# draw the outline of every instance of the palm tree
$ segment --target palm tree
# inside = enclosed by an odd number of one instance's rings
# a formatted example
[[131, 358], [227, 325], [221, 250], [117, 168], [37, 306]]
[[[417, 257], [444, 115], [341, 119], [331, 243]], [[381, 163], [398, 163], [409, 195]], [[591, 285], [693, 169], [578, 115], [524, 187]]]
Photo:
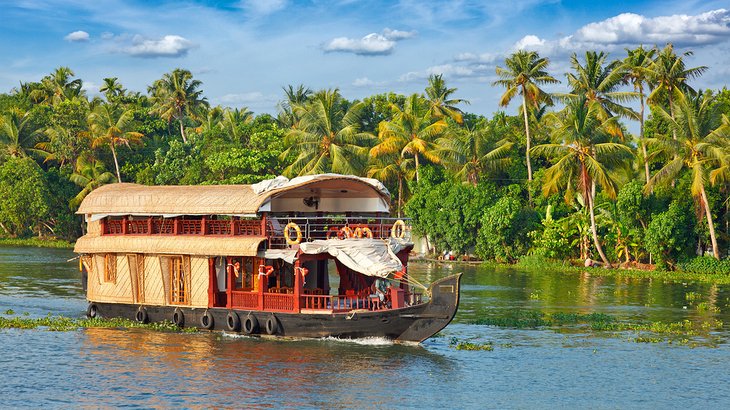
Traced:
[[291, 85], [283, 88], [286, 98], [286, 100], [280, 103], [279, 106], [280, 112], [278, 116], [278, 119], [282, 128], [294, 128], [298, 125], [299, 119], [294, 107], [303, 105], [309, 101], [313, 93], [311, 89], [301, 84], [295, 87]]
[[246, 106], [240, 109], [236, 108], [234, 109], [228, 108], [224, 111], [221, 125], [231, 140], [241, 142], [243, 134], [238, 126], [251, 123], [254, 119], [254, 115]]
[[495, 132], [489, 124], [480, 124], [465, 129], [455, 131], [453, 136], [439, 139], [438, 143], [442, 148], [440, 156], [446, 160], [448, 164], [457, 169], [455, 175], [474, 186], [478, 184], [480, 176], [486, 172], [504, 169], [510, 161], [509, 155], [514, 143], [506, 139], [495, 141]]
[[41, 130], [35, 126], [30, 117], [30, 112], [27, 112], [17, 107], [11, 107], [0, 119], [0, 142], [4, 147], [8, 155], [16, 158], [25, 157], [30, 154], [43, 156], [42, 152], [34, 148], [37, 137], [41, 135]]
[[645, 181], [649, 181], [650, 175], [644, 131], [644, 118], [645, 102], [644, 85], [648, 84], [647, 68], [652, 64], [654, 56], [656, 53], [656, 49], [646, 50], [641, 45], [637, 48], [632, 50], [627, 49], [627, 57], [623, 60], [622, 69], [624, 73], [624, 82], [632, 84], [640, 99], [640, 109], [639, 113], [640, 129], [639, 137], [642, 151], [642, 155], [645, 171]]
[[468, 105], [470, 103], [467, 100], [450, 98], [457, 90], [456, 88], [448, 88], [442, 74], [430, 75], [428, 79], [428, 85], [425, 90], [430, 107], [431, 115], [436, 118], [449, 117], [459, 124], [463, 124], [463, 112], [458, 108], [454, 106], [463, 103]]
[[673, 100], [673, 114], [662, 107], [657, 107], [656, 111], [661, 118], [668, 123], [673, 135], [678, 136], [678, 140], [660, 139], [652, 139], [651, 142], [659, 145], [660, 149], [669, 151], [675, 156], [647, 182], [646, 189], [651, 189], [654, 185], [667, 181], [673, 181], [683, 169], [687, 168], [692, 176], [691, 193], [703, 209], [707, 221], [714, 257], [719, 260], [720, 258], [710, 204], [705, 190], [709, 172], [710, 183], [722, 182], [726, 173], [728, 156], [730, 152], [730, 121], [726, 115], [721, 117], [717, 106], [713, 106], [713, 97], [700, 93], [695, 100], [675, 90]]
[[316, 93], [305, 104], [293, 106], [294, 111], [300, 119], [297, 127], [289, 130], [285, 137], [284, 142], [289, 148], [280, 155], [282, 159], [294, 154], [295, 159], [283, 172], [288, 175], [305, 175], [332, 172], [346, 174], [360, 175], [365, 168], [369, 143], [374, 138], [372, 134], [360, 132], [359, 127], [360, 112], [362, 108], [362, 103], [350, 104], [341, 97], [338, 89], [322, 90]]
[[397, 153], [393, 153], [371, 158], [373, 159], [367, 171], [367, 176], [371, 178], [375, 178], [386, 183], [398, 182], [397, 217], [401, 217], [403, 205], [408, 192], [408, 186], [405, 182], [412, 179], [414, 174], [413, 162], [413, 158], [405, 158]]
[[105, 94], [108, 102], [114, 101], [114, 100], [125, 95], [126, 91], [123, 87], [118, 81], [118, 77], [113, 77], [109, 78], [103, 78], [104, 85], [100, 87], [99, 91]]
[[202, 97], [202, 90], [198, 90], [202, 83], [200, 80], [194, 80], [191, 71], [178, 68], [169, 73], [164, 74], [162, 78], [155, 81], [148, 91], [151, 95], [154, 103], [153, 111], [169, 122], [174, 120], [178, 121], [183, 142], [187, 143], [187, 140], [184, 128], [184, 120], [189, 117], [198, 118], [203, 108], [209, 107], [206, 97]]
[[52, 73], [41, 80], [41, 86], [31, 92], [31, 98], [44, 104], [51, 105], [55, 105], [62, 101], [83, 96], [82, 83], [81, 79], [72, 79], [75, 75], [73, 71], [67, 67], [59, 67]]
[[132, 131], [133, 123], [133, 114], [131, 110], [128, 110], [108, 104], [104, 104], [97, 107], [89, 116], [89, 121], [92, 138], [92, 147], [96, 148], [102, 145], [109, 145], [113, 156], [116, 171], [117, 181], [122, 183], [116, 151], [116, 146], [121, 145], [125, 145], [129, 147], [131, 143], [139, 143], [144, 134]]
[[507, 106], [518, 92], [522, 97], [522, 107], [526, 139], [526, 159], [528, 174], [528, 181], [532, 181], [532, 167], [530, 158], [531, 144], [528, 116], [528, 106], [537, 107], [541, 102], [552, 106], [552, 97], [541, 89], [540, 85], [560, 83], [559, 81], [547, 73], [546, 69], [549, 64], [549, 59], [539, 57], [538, 52], [521, 50], [514, 53], [504, 61], [507, 68], [496, 67], [496, 73], [501, 79], [492, 83], [507, 88], [500, 100], [500, 106]]
[[[637, 93], [617, 91], [622, 84], [625, 72], [620, 61], [605, 62], [608, 56], [605, 52], [586, 51], [586, 65], [581, 64], [575, 53], [571, 56], [571, 65], [575, 73], [566, 74], [568, 82], [572, 89], [570, 97], [586, 96], [586, 103], [598, 102], [599, 114], [599, 119], [603, 120], [616, 115], [626, 118], [638, 119], [638, 113], [620, 104], [638, 97]], [[623, 133], [617, 122], [611, 131], [613, 135], [623, 138]]]
[[71, 201], [69, 205], [73, 208], [78, 207], [83, 200], [90, 192], [99, 187], [108, 183], [113, 182], [115, 176], [110, 172], [108, 172], [102, 162], [88, 155], [82, 155], [77, 160], [74, 172], [69, 178], [75, 184], [83, 188]]
[[85, 132], [77, 133], [70, 129], [59, 125], [54, 125], [45, 129], [44, 133], [48, 140], [39, 142], [35, 146], [44, 158], [44, 162], [52, 161], [56, 161], [62, 166], [66, 163], [74, 163], [80, 153], [88, 148], [88, 139]]
[[611, 141], [610, 129], [616, 125], [617, 117], [601, 120], [603, 108], [596, 102], [589, 102], [584, 96], [570, 100], [561, 115], [556, 116], [556, 128], [553, 132], [553, 138], [562, 142], [535, 146], [533, 153], [553, 159], [554, 164], [546, 170], [543, 194], [547, 196], [565, 187], [566, 202], [570, 203], [575, 193], [579, 193], [588, 208], [591, 224], [591, 229], [595, 247], [605, 265], [610, 266], [598, 239], [594, 209], [594, 203], [597, 185], [611, 198], [616, 198], [617, 184], [612, 174], [613, 170], [622, 165], [626, 157], [631, 155], [630, 147]]
[[379, 143], [370, 150], [370, 155], [374, 157], [395, 153], [399, 153], [402, 158], [410, 157], [414, 158], [416, 182], [419, 183], [419, 170], [420, 162], [419, 157], [421, 156], [434, 163], [442, 162], [438, 155], [439, 148], [435, 142], [446, 130], [448, 125], [444, 119], [436, 119], [431, 115], [430, 106], [419, 94], [413, 94], [406, 99], [402, 108], [395, 104], [390, 105], [393, 112], [393, 119], [389, 121], [384, 121], [379, 124]]

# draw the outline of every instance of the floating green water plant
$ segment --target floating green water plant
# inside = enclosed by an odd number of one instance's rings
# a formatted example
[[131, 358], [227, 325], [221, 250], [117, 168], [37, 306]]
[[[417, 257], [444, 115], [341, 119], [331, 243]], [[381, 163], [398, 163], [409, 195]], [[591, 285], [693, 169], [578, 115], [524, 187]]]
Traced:
[[[10, 317], [0, 316], [0, 329], [32, 329], [43, 328], [52, 331], [72, 331], [85, 328], [103, 328], [126, 329], [136, 328], [172, 332], [180, 332], [193, 333], [198, 331], [194, 328], [185, 328], [181, 329], [170, 322], [165, 321], [157, 323], [152, 323], [144, 324], [134, 321], [128, 319], [114, 318], [75, 319], [62, 316], [53, 316], [49, 315], [41, 318], [34, 318], [14, 316]], [[10, 314], [6, 310], [5, 314]]]

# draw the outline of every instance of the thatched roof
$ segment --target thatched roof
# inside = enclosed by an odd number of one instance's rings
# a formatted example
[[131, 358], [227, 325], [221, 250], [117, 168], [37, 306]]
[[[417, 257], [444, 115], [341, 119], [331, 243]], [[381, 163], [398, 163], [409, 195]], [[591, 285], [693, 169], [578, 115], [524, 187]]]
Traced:
[[243, 256], [256, 256], [259, 244], [266, 238], [260, 237], [222, 237], [200, 236], [95, 236], [85, 235], [77, 240], [74, 249], [74, 253], [134, 253], [157, 254], [178, 254], [208, 256], [228, 255]]
[[389, 193], [378, 181], [346, 175], [326, 174], [292, 179], [285, 184], [274, 184], [262, 192], [257, 185], [156, 186], [149, 186], [126, 183], [108, 184], [96, 189], [85, 198], [76, 214], [131, 215], [207, 215], [214, 214], [237, 215], [247, 215], [256, 214], [261, 206], [270, 199], [278, 196], [309, 195], [309, 190], [298, 189], [306, 187], [326, 188], [335, 197], [340, 192], [357, 192], [365, 197], [380, 197], [389, 202]]

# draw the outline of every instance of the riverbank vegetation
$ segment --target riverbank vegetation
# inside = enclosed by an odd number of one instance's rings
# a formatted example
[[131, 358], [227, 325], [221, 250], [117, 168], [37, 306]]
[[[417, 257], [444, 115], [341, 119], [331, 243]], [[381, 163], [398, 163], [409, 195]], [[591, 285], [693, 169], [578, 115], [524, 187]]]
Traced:
[[84, 196], [104, 183], [123, 182], [146, 184], [207, 184], [252, 183], [281, 174], [291, 177], [327, 171], [379, 178], [391, 189], [393, 215], [412, 217], [415, 232], [426, 237], [431, 250], [509, 263], [523, 259], [595, 261], [609, 267], [680, 269], [697, 274], [730, 272], [730, 199], [730, 90], [696, 90], [691, 84], [710, 68], [690, 66], [691, 54], [669, 46], [631, 49], [621, 56], [592, 51], [572, 56], [569, 73], [552, 72], [549, 60], [531, 51], [517, 51], [498, 65], [494, 86], [504, 90], [500, 103], [506, 111], [473, 114], [441, 75], [432, 75], [424, 85], [424, 92], [408, 95], [385, 93], [350, 101], [336, 89], [314, 91], [304, 86], [286, 86], [277, 116], [253, 113], [244, 107], [210, 106], [201, 82], [185, 69], [176, 69], [151, 82], [144, 92], [126, 90], [116, 77], [105, 78], [99, 95], [88, 95], [72, 70], [63, 66], [36, 82], [23, 83], [0, 97], [0, 234], [11, 238], [54, 237], [72, 241], [81, 234], [81, 221], [74, 213]]

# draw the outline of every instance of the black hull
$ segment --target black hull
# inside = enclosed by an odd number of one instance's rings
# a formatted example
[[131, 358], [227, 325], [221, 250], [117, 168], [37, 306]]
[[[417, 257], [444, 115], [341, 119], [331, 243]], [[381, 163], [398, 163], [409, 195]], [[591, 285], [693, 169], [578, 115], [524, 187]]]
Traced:
[[[212, 318], [212, 323], [208, 322], [208, 329], [256, 335], [263, 334], [290, 337], [314, 338], [331, 337], [348, 338], [383, 337], [399, 341], [412, 342], [420, 342], [432, 336], [446, 326], [453, 318], [458, 310], [460, 273], [435, 282], [430, 286], [431, 296], [429, 302], [401, 309], [378, 311], [357, 311], [345, 313], [287, 313], [256, 311], [220, 308], [192, 308], [169, 306], [144, 306], [125, 304], [91, 302], [100, 317], [119, 317], [131, 319], [143, 319], [150, 322], [172, 321], [187, 327], [206, 329], [203, 318], [207, 315], [208, 319]], [[253, 322], [257, 323], [252, 332], [248, 333], [245, 326]], [[141, 308], [144, 312], [144, 318], [138, 314]], [[256, 320], [245, 323], [249, 317]]]

